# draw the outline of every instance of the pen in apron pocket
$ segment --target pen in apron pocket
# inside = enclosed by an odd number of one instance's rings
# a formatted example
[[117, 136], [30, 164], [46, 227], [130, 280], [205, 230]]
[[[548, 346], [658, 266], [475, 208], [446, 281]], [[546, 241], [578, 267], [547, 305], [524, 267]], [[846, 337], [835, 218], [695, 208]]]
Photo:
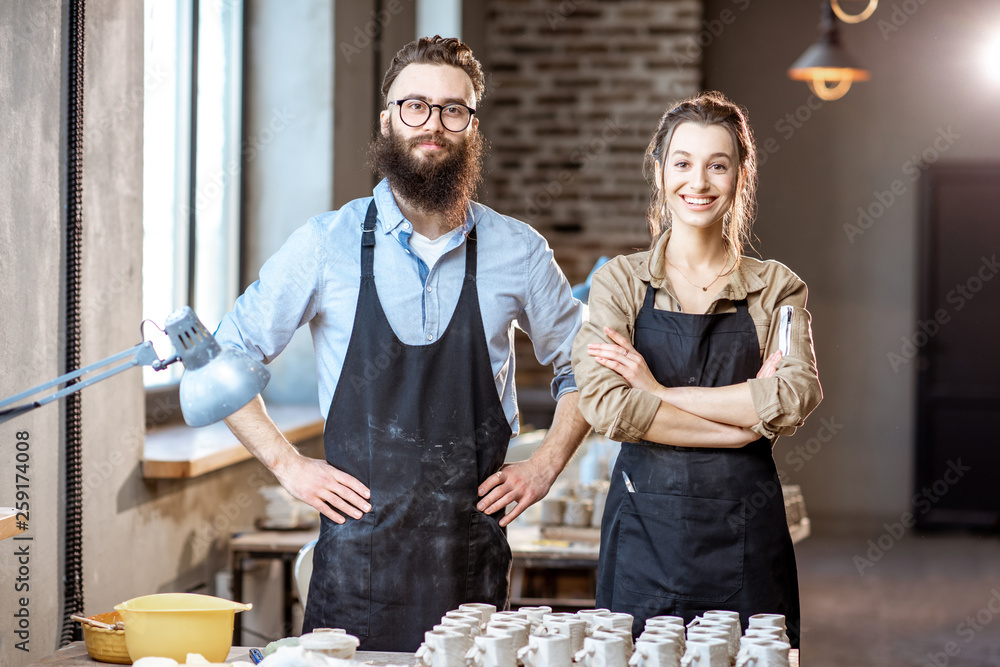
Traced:
[[626, 472], [623, 469], [622, 474], [626, 488], [630, 493], [635, 493], [636, 490], [632, 482]]

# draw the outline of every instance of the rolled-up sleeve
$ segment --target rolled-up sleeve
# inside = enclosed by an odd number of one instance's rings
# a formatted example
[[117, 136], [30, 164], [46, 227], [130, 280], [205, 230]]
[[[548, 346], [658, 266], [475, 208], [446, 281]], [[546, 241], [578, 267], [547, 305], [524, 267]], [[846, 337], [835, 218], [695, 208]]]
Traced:
[[748, 380], [754, 406], [760, 420], [751, 430], [773, 441], [777, 436], [792, 435], [822, 400], [823, 394], [819, 379], [816, 359], [811, 330], [811, 314], [806, 310], [807, 290], [805, 283], [795, 278], [788, 286], [775, 306], [765, 345], [764, 358], [769, 356], [779, 348], [778, 323], [781, 306], [788, 305], [793, 307], [790, 334], [790, 343], [788, 354], [782, 356], [775, 373], [772, 377]]
[[552, 250], [539, 234], [527, 261], [526, 273], [529, 281], [529, 292], [524, 304], [522, 315], [518, 317], [518, 324], [531, 340], [535, 356], [540, 364], [553, 367], [555, 376], [551, 384], [552, 397], [557, 400], [567, 393], [578, 390], [571, 361], [572, 344], [582, 321], [582, 304], [574, 298], [568, 281], [556, 262]]
[[596, 431], [613, 440], [638, 442], [649, 429], [661, 401], [657, 397], [647, 392], [633, 388], [617, 373], [599, 364], [586, 352], [589, 343], [611, 343], [602, 329], [606, 326], [632, 339], [636, 309], [632, 299], [621, 284], [628, 284], [630, 273], [626, 258], [618, 257], [600, 269], [593, 277], [587, 314], [573, 345], [572, 363], [580, 393], [579, 410]]
[[318, 302], [319, 277], [323, 269], [322, 246], [317, 240], [313, 220], [292, 234], [278, 251], [261, 268], [259, 278], [236, 300], [233, 310], [224, 316], [214, 335], [221, 345], [235, 347], [266, 363], [270, 363], [284, 349], [297, 329], [315, 315]]

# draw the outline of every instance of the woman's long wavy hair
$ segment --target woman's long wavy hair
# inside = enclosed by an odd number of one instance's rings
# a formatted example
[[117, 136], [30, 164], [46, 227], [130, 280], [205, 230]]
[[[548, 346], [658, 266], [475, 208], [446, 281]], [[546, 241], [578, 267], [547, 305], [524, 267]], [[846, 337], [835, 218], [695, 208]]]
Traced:
[[737, 150], [738, 175], [733, 206], [724, 216], [723, 235], [727, 250], [739, 261], [745, 243], [749, 245], [750, 230], [756, 207], [757, 164], [756, 149], [745, 111], [719, 92], [708, 91], [678, 103], [663, 114], [652, 137], [645, 154], [644, 173], [653, 186], [647, 218], [654, 245], [663, 232], [672, 225], [662, 181], [657, 184], [655, 165], [659, 164], [661, 180], [666, 169], [665, 158], [674, 131], [681, 123], [690, 122], [705, 126], [719, 125], [728, 131]]

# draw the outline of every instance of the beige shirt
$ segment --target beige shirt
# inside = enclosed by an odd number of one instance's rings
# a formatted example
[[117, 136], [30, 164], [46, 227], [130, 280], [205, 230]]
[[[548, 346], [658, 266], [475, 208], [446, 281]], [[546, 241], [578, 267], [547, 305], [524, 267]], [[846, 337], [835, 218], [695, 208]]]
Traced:
[[[658, 310], [681, 311], [665, 269], [665, 250], [670, 234], [668, 229], [652, 250], [614, 258], [594, 274], [589, 299], [589, 312], [574, 342], [572, 360], [580, 395], [579, 409], [595, 430], [616, 441], [639, 442], [652, 424], [661, 400], [649, 392], [633, 388], [617, 373], [598, 364], [587, 352], [588, 343], [611, 342], [602, 331], [605, 325], [634, 340], [634, 323], [644, 300], [647, 282], [657, 289], [654, 304]], [[793, 311], [789, 353], [781, 358], [773, 377], [748, 380], [753, 403], [760, 421], [751, 429], [773, 441], [777, 436], [793, 434], [822, 399], [811, 332], [811, 317], [806, 309], [807, 285], [784, 265], [776, 261], [763, 261], [744, 256], [737, 270], [731, 273], [727, 283], [718, 293], [706, 313], [736, 312], [735, 302], [745, 298], [757, 332], [762, 360], [778, 349], [778, 310], [783, 305], [792, 305]]]

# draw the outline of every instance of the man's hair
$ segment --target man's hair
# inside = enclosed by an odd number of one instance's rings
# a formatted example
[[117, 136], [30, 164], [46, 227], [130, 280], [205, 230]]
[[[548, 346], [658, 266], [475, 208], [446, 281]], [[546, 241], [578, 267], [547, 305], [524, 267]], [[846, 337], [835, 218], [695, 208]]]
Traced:
[[381, 88], [384, 105], [389, 103], [388, 97], [389, 89], [396, 78], [405, 67], [411, 64], [449, 65], [461, 68], [470, 78], [474, 89], [476, 104], [480, 101], [485, 91], [485, 78], [481, 64], [474, 56], [471, 48], [455, 38], [444, 38], [436, 34], [434, 37], [423, 37], [409, 43], [397, 52], [384, 76]]

